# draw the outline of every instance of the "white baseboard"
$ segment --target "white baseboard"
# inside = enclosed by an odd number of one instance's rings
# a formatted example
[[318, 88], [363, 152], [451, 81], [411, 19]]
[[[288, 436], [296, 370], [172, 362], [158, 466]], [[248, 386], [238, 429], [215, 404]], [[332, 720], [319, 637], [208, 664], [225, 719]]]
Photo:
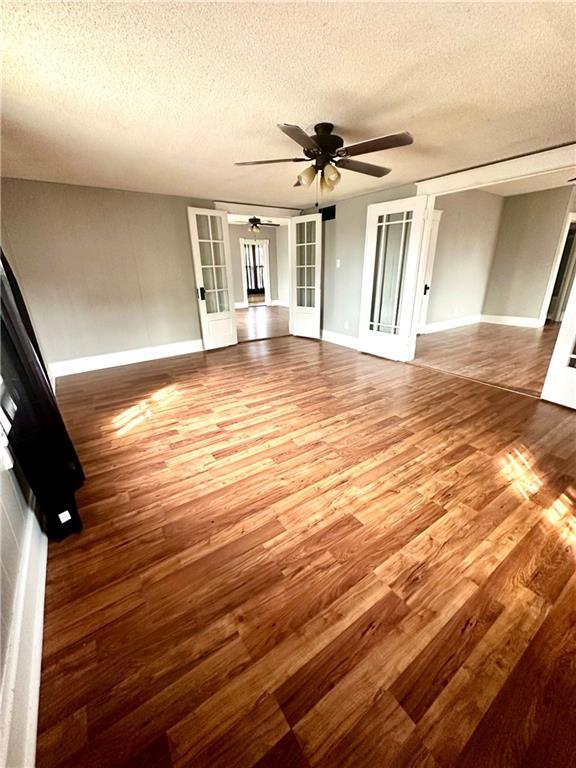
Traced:
[[342, 346], [356, 350], [358, 350], [358, 339], [357, 337], [324, 330], [321, 331], [321, 339], [324, 341]]
[[201, 339], [187, 341], [130, 350], [100, 355], [91, 356], [55, 362], [49, 365], [50, 378], [54, 380], [59, 377], [79, 373], [120, 366], [129, 364], [199, 352], [203, 350], [203, 344]]
[[459, 318], [453, 318], [446, 320], [433, 322], [420, 326], [418, 332], [422, 334], [426, 334], [444, 331], [479, 323], [482, 319], [482, 315], [478, 314]]
[[22, 543], [11, 625], [6, 651], [6, 660], [0, 695], [0, 765], [30, 767], [35, 766], [36, 737], [40, 686], [47, 552], [47, 540], [31, 510], [25, 509], [28, 517]]
[[288, 308], [289, 307], [289, 303], [290, 302], [277, 299], [275, 299], [271, 301], [271, 305], [274, 306], [280, 306]]
[[539, 318], [516, 316], [503, 316], [479, 314], [430, 323], [420, 326], [418, 330], [419, 334], [426, 334], [444, 331], [466, 326], [479, 323], [484, 323], [499, 324], [518, 327], [539, 328], [542, 324]]
[[246, 302], [241, 301], [243, 302], [235, 302], [234, 307], [236, 309], [244, 309], [249, 307], [249, 304]]
[[543, 326], [543, 324], [539, 318], [516, 316], [483, 315], [482, 315], [482, 322], [512, 326], [534, 328], [539, 328]]

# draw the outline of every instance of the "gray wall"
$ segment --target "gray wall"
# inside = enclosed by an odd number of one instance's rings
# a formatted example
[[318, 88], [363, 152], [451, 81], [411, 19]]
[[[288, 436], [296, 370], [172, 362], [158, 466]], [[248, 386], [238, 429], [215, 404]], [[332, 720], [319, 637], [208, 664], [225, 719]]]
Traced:
[[278, 299], [282, 302], [288, 304], [289, 300], [289, 226], [281, 226], [276, 231], [276, 249], [278, 292]]
[[187, 205], [212, 208], [211, 202], [166, 196], [4, 178], [2, 182], [2, 241], [19, 279], [48, 362], [133, 349], [201, 338], [186, 209]]
[[[368, 205], [411, 196], [417, 194], [414, 184], [381, 191], [337, 202], [335, 220], [325, 222], [323, 230], [324, 244], [324, 263], [323, 276], [324, 298], [322, 329], [329, 331], [354, 336], [358, 336], [367, 209]], [[341, 267], [336, 268], [336, 262], [339, 258]]]
[[270, 286], [271, 294], [270, 299], [274, 300], [278, 298], [277, 258], [276, 255], [276, 238], [277, 228], [271, 227], [262, 229], [260, 233], [251, 233], [248, 225], [238, 225], [234, 224], [229, 226], [231, 255], [234, 286], [234, 294], [235, 302], [239, 303], [244, 301], [242, 277], [243, 261], [240, 245], [240, 238], [256, 240], [269, 240], [269, 254]]
[[481, 314], [483, 308], [498, 231], [503, 199], [499, 196], [480, 191], [466, 191], [436, 198], [435, 208], [443, 212], [439, 227], [435, 259], [431, 282], [431, 289], [426, 322], [431, 323]]
[[504, 200], [499, 232], [483, 310], [484, 314], [538, 318], [540, 314], [556, 250], [565, 216], [571, 201], [571, 187], [554, 189], [509, 197]]

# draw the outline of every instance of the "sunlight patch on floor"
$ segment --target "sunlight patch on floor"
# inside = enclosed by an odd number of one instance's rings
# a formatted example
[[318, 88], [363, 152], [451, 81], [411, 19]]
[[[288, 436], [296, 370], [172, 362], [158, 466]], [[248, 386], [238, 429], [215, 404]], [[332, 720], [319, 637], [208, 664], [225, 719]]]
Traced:
[[141, 400], [135, 405], [127, 409], [113, 419], [113, 424], [116, 429], [116, 434], [120, 437], [126, 434], [147, 419], [153, 416], [154, 413], [169, 404], [180, 395], [174, 384], [160, 389], [155, 392], [148, 398]]
[[[523, 499], [528, 500], [542, 488], [543, 482], [538, 476], [532, 467], [529, 458], [521, 451], [515, 448], [502, 459], [500, 470]], [[543, 518], [553, 525], [562, 539], [568, 542], [576, 547], [576, 521], [575, 514], [573, 489], [566, 489], [551, 505], [542, 511]]]

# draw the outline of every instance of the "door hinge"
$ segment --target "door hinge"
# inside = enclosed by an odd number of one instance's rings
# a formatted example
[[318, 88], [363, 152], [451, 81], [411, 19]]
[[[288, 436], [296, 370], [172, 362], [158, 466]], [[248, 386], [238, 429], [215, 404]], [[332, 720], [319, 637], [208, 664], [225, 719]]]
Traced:
[[198, 297], [201, 300], [205, 300], [205, 289], [203, 286], [197, 289]]

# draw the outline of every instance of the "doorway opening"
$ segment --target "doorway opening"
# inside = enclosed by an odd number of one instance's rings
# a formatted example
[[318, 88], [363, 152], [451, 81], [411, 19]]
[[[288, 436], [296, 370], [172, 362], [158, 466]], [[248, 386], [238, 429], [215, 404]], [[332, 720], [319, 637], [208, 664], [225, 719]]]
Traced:
[[[234, 303], [236, 323], [239, 342], [262, 340], [289, 334], [289, 218], [277, 217], [269, 218], [255, 210], [245, 214], [228, 214], [234, 283]], [[255, 232], [249, 220], [255, 217], [261, 220]]]
[[269, 254], [269, 240], [253, 240], [241, 239], [241, 251], [243, 266], [246, 303], [250, 306], [256, 306], [270, 304]]
[[568, 300], [570, 289], [576, 273], [576, 214], [572, 215], [574, 220], [570, 221], [563, 249], [562, 254], [547, 313], [547, 321], [557, 323], [561, 323], [564, 317]]
[[493, 385], [537, 398], [541, 396], [566, 309], [576, 267], [576, 214], [571, 213], [571, 188], [552, 175], [548, 183], [540, 176], [537, 188], [533, 180], [505, 182], [438, 196], [434, 207], [442, 212], [434, 252], [428, 255], [425, 303], [420, 316], [414, 364]]

